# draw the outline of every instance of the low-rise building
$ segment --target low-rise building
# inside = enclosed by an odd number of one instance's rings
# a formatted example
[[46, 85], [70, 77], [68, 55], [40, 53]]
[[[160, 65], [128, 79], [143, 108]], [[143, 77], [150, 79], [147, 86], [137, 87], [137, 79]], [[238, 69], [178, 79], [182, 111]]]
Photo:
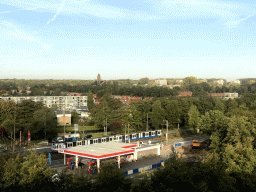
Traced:
[[125, 96], [113, 95], [114, 100], [115, 99], [119, 99], [123, 104], [130, 105], [131, 102], [136, 102], [142, 100], [142, 97], [137, 97]]
[[179, 93], [178, 97], [191, 96], [192, 96], [192, 92], [180, 92], [180, 95]]
[[221, 97], [225, 99], [231, 99], [238, 98], [239, 94], [238, 96], [238, 93], [209, 93], [209, 95], [219, 97]]
[[58, 110], [56, 111], [55, 112], [55, 113], [57, 117], [58, 126], [59, 125], [71, 125], [71, 112], [69, 111]]

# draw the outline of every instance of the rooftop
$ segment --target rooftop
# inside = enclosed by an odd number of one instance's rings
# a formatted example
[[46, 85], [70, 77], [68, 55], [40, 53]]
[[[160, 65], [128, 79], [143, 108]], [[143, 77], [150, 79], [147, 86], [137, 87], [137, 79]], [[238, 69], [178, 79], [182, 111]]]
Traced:
[[137, 145], [135, 144], [120, 143], [116, 142], [112, 141], [114, 142], [95, 143], [97, 144], [88, 145], [84, 145], [75, 147], [70, 147], [63, 150], [59, 150], [58, 152], [72, 155], [77, 155], [83, 157], [95, 159], [104, 159], [117, 156], [130, 154], [134, 152]]

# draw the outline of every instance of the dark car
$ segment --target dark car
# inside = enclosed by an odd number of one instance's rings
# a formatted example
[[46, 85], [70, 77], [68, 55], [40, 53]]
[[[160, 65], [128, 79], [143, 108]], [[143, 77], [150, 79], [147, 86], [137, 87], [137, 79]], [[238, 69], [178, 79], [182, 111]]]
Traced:
[[79, 165], [77, 166], [82, 168], [84, 165], [84, 163], [79, 162], [78, 164]]
[[49, 143], [56, 143], [58, 141], [54, 138], [50, 138], [49, 141]]
[[88, 135], [84, 136], [84, 139], [91, 138], [93, 136], [91, 135]]
[[110, 135], [116, 135], [116, 133], [112, 133], [112, 132], [108, 135], [112, 136]]

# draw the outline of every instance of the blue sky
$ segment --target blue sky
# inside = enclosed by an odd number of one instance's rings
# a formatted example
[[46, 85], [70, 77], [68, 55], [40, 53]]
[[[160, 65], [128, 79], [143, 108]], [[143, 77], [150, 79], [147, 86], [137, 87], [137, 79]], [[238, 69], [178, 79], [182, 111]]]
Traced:
[[198, 78], [223, 78], [228, 80], [234, 80], [240, 78], [254, 78], [256, 73], [256, 2], [252, 0], [236, 0], [230, 1], [202, 0], [92, 0], [0, 0], [0, 79], [8, 78], [39, 79], [96, 79], [97, 73], [101, 74], [102, 79], [139, 79], [144, 77], [153, 78], [183, 78], [189, 76], [194, 76]]

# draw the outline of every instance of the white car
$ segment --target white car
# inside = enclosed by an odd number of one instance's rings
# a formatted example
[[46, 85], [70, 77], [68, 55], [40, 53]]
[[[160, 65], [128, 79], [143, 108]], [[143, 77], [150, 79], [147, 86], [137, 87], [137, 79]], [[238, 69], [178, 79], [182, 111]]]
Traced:
[[57, 140], [59, 142], [64, 142], [62, 137], [58, 137]]
[[8, 151], [7, 150], [7, 146], [4, 144], [0, 144], [0, 152]]

